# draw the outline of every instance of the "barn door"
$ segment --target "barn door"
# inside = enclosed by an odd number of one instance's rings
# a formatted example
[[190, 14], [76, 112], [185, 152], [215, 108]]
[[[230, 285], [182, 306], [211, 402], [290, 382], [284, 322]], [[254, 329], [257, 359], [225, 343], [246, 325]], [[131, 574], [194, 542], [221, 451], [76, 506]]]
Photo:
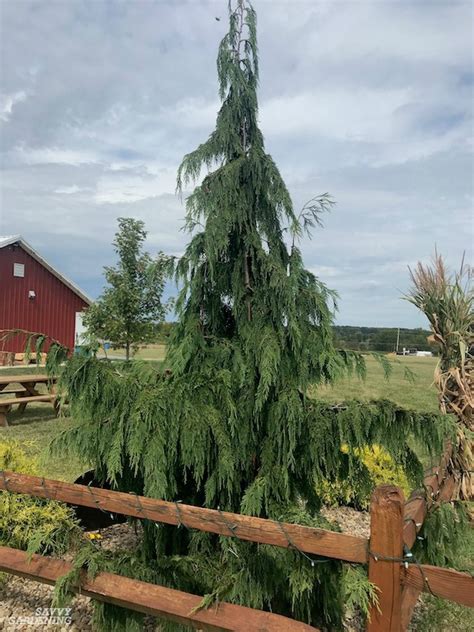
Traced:
[[83, 319], [84, 313], [82, 312], [76, 312], [75, 317], [75, 346], [79, 346], [85, 343], [86, 328], [83, 323]]

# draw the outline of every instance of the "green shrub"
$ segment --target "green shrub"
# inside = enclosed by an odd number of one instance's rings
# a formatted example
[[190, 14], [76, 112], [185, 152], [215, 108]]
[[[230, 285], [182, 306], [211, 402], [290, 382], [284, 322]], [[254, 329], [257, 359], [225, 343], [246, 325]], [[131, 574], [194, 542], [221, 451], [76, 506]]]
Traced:
[[28, 457], [24, 449], [25, 444], [21, 445], [16, 441], [2, 441], [0, 443], [0, 470], [8, 470], [27, 474], [36, 475], [38, 474], [38, 469], [37, 462], [34, 458]]
[[[55, 555], [61, 555], [69, 549], [75, 539], [79, 536], [81, 532], [72, 510], [64, 504], [54, 501], [35, 498], [30, 496], [6, 492], [0, 492], [0, 545], [26, 550], [30, 552], [51, 553]], [[36, 460], [28, 457], [22, 447], [16, 442], [2, 441], [0, 445], [0, 470], [8, 470], [37, 475], [38, 469]]]
[[[380, 484], [389, 483], [400, 487], [407, 498], [410, 492], [410, 486], [404, 469], [396, 464], [388, 452], [378, 445], [373, 445], [353, 450], [353, 454], [357, 457], [358, 464], [350, 470], [345, 478], [339, 478], [335, 481], [323, 480], [318, 491], [322, 496], [324, 503], [328, 505], [349, 505], [366, 510], [370, 503], [370, 495], [373, 489]], [[348, 454], [349, 450], [348, 445], [342, 445], [341, 453]]]

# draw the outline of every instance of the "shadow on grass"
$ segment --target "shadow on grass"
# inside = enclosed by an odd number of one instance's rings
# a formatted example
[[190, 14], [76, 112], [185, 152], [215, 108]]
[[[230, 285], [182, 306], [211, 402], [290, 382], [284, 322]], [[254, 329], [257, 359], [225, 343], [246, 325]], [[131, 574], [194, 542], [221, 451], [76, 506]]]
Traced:
[[53, 418], [56, 418], [54, 411], [51, 405], [47, 404], [43, 406], [38, 405], [33, 407], [28, 405], [24, 412], [20, 413], [17, 406], [7, 415], [9, 426], [12, 427], [30, 424], [43, 421], [52, 421]]

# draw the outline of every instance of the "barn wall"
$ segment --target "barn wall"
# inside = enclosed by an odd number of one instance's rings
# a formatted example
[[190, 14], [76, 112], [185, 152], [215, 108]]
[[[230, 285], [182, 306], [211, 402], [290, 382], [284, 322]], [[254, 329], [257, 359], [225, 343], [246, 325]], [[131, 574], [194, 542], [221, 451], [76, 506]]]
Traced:
[[[46, 334], [70, 348], [74, 348], [75, 313], [83, 310], [87, 305], [84, 301], [19, 246], [12, 245], [0, 249], [0, 329], [19, 329]], [[16, 337], [0, 345], [2, 350], [18, 352], [24, 351], [25, 345], [24, 338]], [[22, 263], [25, 267], [25, 274], [23, 278], [13, 276], [13, 263]], [[35, 290], [36, 298], [28, 299], [28, 290]]]

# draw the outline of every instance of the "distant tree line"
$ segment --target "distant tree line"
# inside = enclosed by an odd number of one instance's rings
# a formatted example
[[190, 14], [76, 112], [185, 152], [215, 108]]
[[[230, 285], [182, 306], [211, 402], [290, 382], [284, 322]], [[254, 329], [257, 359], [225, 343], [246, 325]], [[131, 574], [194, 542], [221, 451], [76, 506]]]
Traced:
[[[333, 326], [336, 340], [336, 345], [341, 348], [363, 351], [371, 351], [392, 352], [396, 350], [397, 336], [397, 328], [388, 328], [345, 326]], [[436, 345], [427, 341], [431, 331], [420, 328], [411, 329], [405, 328], [400, 328], [399, 341], [399, 351], [403, 348], [437, 352]], [[159, 325], [157, 342], [166, 343], [174, 326], [174, 322], [165, 322]]]
[[[344, 348], [363, 351], [375, 351], [392, 352], [396, 350], [397, 340], [397, 328], [358, 327], [356, 326], [334, 326], [334, 331], [338, 345]], [[399, 339], [399, 350], [406, 348], [436, 352], [436, 345], [427, 341], [431, 333], [430, 331], [419, 328], [412, 329], [404, 328], [400, 328]]]

